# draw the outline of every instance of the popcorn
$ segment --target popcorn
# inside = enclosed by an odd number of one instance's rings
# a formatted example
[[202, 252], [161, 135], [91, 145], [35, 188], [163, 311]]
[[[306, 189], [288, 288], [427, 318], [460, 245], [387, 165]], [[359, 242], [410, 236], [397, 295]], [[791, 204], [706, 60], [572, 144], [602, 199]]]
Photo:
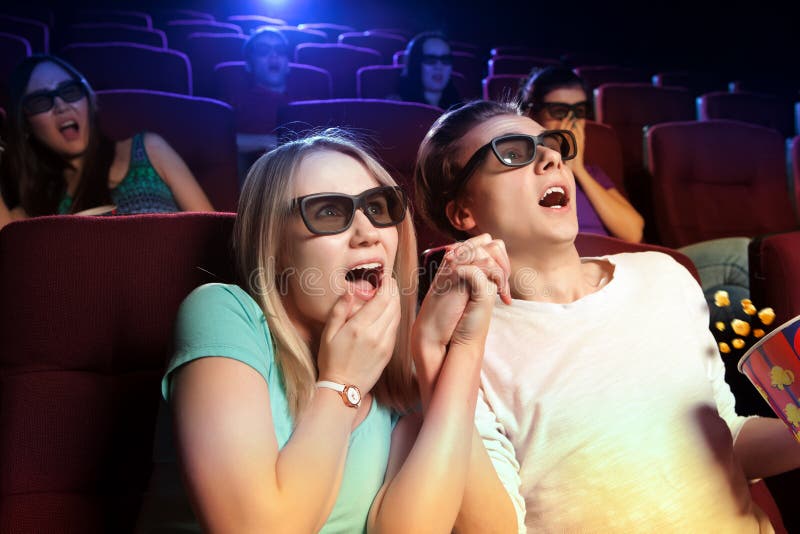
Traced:
[[769, 308], [764, 308], [758, 312], [758, 316], [760, 321], [766, 326], [770, 325], [774, 321], [775, 317], [775, 313], [773, 309], [768, 307]]
[[725, 331], [726, 327], [725, 323], [721, 321], [717, 321], [715, 324], [716, 329], [721, 332]]
[[745, 337], [749, 335], [750, 331], [750, 323], [746, 322], [739, 319], [733, 319], [731, 322], [731, 326], [734, 332], [741, 337]]
[[765, 331], [762, 329], [754, 329], [753, 332], [754, 337], [758, 339], [759, 338], [763, 337], [765, 335]]
[[726, 354], [730, 353], [731, 349], [729, 345], [725, 342], [719, 342], [719, 349], [721, 353]]
[[739, 338], [734, 338], [731, 343], [735, 349], [739, 350], [743, 348], [745, 346], [745, 342], [743, 339]]
[[714, 297], [715, 301], [715, 305], [719, 307], [725, 307], [730, 305], [730, 300], [728, 292], [723, 290], [718, 290], [720, 291], [715, 292]]

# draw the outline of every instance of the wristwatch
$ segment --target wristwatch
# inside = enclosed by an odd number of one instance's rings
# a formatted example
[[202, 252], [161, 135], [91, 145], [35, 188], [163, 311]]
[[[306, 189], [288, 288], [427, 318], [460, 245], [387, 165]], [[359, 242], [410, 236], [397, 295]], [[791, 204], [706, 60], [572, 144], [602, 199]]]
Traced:
[[335, 382], [322, 380], [316, 383], [316, 387], [322, 387], [334, 390], [340, 393], [345, 405], [349, 407], [358, 408], [362, 399], [360, 391], [357, 386], [353, 385], [340, 384]]

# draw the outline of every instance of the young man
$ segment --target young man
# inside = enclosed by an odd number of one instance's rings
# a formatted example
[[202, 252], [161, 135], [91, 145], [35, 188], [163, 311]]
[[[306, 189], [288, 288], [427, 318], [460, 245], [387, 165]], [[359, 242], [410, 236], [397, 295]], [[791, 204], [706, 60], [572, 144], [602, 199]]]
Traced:
[[[485, 233], [505, 242], [510, 262], [512, 306], [496, 305], [487, 341], [476, 422], [497, 471], [529, 531], [559, 532], [704, 531], [735, 532], [772, 532], [768, 518], [751, 500], [747, 481], [800, 467], [800, 448], [779, 420], [737, 416], [713, 337], [708, 330], [708, 310], [700, 288], [688, 272], [668, 255], [650, 252], [581, 259], [573, 243], [579, 229], [574, 204], [576, 181], [564, 162], [575, 155], [575, 139], [568, 131], [549, 131], [505, 104], [477, 101], [445, 114], [434, 125], [420, 148], [416, 175], [417, 207], [433, 226], [457, 239]], [[464, 502], [461, 514], [480, 514], [480, 503]]]

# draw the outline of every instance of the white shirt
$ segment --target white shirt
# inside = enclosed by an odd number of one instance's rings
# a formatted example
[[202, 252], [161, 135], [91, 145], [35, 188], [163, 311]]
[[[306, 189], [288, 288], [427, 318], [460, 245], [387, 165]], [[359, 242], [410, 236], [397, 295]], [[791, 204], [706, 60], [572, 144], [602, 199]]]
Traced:
[[744, 474], [733, 453], [733, 443], [746, 418], [735, 415], [733, 397], [724, 378], [725, 368], [708, 327], [708, 309], [698, 284], [685, 269], [666, 254], [647, 252], [605, 257], [616, 267], [611, 281], [596, 292], [569, 304], [514, 300], [512, 305], [496, 304], [487, 342], [476, 422], [494, 464], [529, 532], [772, 532], [767, 516], [752, 503]]

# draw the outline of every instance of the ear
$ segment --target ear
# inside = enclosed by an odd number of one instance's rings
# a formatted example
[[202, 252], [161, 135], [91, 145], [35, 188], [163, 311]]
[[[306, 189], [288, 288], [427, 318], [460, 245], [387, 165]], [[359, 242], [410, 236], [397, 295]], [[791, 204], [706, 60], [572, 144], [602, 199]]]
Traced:
[[447, 203], [445, 209], [446, 215], [452, 226], [458, 230], [469, 233], [477, 226], [477, 224], [471, 212], [471, 209], [462, 202], [458, 200], [452, 200]]

